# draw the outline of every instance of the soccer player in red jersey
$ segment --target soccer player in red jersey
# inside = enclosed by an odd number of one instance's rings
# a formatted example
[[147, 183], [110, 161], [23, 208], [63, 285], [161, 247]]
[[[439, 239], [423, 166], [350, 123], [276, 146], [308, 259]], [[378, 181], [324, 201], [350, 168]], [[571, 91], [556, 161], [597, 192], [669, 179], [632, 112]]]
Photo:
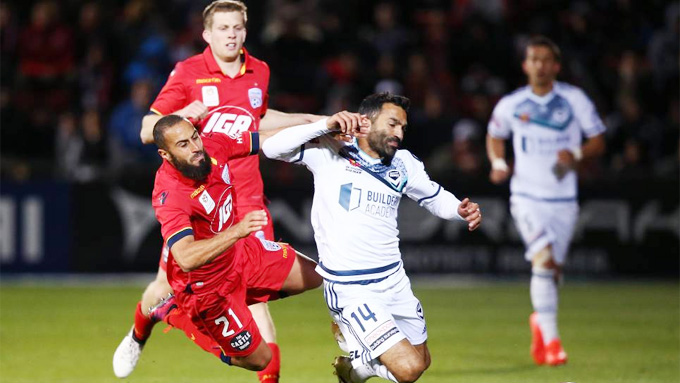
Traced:
[[183, 117], [172, 115], [160, 119], [154, 129], [154, 138], [164, 162], [157, 172], [152, 201], [170, 257], [167, 263], [167, 275], [181, 312], [188, 316], [199, 332], [218, 345], [221, 359], [226, 363], [252, 370], [263, 370], [272, 358], [271, 348], [264, 342], [247, 306], [249, 302], [266, 300], [297, 294], [320, 285], [322, 279], [314, 270], [316, 263], [286, 244], [269, 241], [251, 235], [267, 224], [268, 218], [264, 210], [250, 211], [240, 222], [234, 215], [234, 196], [228, 160], [258, 153], [260, 145], [272, 131], [268, 131], [261, 136], [255, 132], [243, 132], [231, 136], [216, 132], [207, 134], [204, 142], [195, 127]]
[[[203, 36], [208, 45], [203, 53], [178, 63], [151, 108], [151, 113], [142, 120], [141, 138], [144, 143], [153, 143], [153, 126], [163, 115], [174, 114], [185, 117], [195, 124], [205, 133], [217, 132], [234, 135], [246, 131], [255, 132], [279, 127], [296, 125], [317, 120], [317, 116], [302, 114], [287, 114], [267, 108], [268, 86], [270, 73], [267, 64], [250, 55], [243, 46], [246, 36], [247, 9], [241, 1], [217, 0], [207, 6], [204, 12], [204, 29]], [[171, 307], [163, 300], [172, 290], [167, 281], [165, 266], [169, 251], [164, 247], [156, 279], [148, 285], [135, 311], [134, 326], [114, 354], [114, 373], [119, 377], [126, 377], [132, 372], [139, 357], [144, 343], [151, 333], [153, 327]], [[252, 156], [230, 160], [229, 166], [232, 173], [235, 211], [238, 219], [243, 219], [249, 211], [264, 210], [268, 217], [267, 224], [253, 235], [274, 241], [272, 221], [266, 208], [258, 157]], [[250, 308], [264, 338], [269, 344], [273, 352], [272, 363], [257, 375], [262, 383], [277, 383], [280, 367], [280, 355], [276, 340], [275, 329], [266, 303], [253, 302]], [[156, 311], [153, 316], [148, 314], [150, 310]]]

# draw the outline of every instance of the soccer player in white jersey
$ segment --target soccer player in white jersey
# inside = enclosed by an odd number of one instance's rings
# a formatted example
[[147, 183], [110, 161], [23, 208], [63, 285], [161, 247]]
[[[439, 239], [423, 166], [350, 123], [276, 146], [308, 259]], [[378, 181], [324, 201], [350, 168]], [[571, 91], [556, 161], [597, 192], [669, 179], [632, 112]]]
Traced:
[[312, 222], [320, 260], [317, 270], [324, 279], [325, 298], [332, 317], [339, 327], [344, 337], [349, 355], [336, 358], [334, 364], [340, 383], [362, 382], [374, 375], [396, 382], [415, 382], [430, 364], [423, 308], [412, 292], [410, 282], [403, 268], [399, 246], [399, 232], [397, 226], [397, 208], [404, 193], [437, 216], [445, 219], [466, 221], [470, 232], [481, 224], [481, 213], [478, 205], [465, 198], [462, 202], [429, 178], [421, 161], [406, 150], [398, 150], [407, 124], [408, 98], [386, 93], [369, 95], [360, 105], [359, 112], [369, 132], [348, 143], [337, 139], [328, 134], [325, 121], [291, 128], [268, 140], [262, 151], [269, 157], [305, 165], [313, 173], [315, 189], [312, 210]]
[[[580, 160], [601, 156], [605, 147], [603, 132], [605, 128], [592, 102], [580, 88], [554, 80], [560, 69], [561, 53], [556, 44], [546, 37], [540, 36], [531, 39], [527, 46], [522, 67], [529, 84], [502, 98], [496, 106], [488, 126], [487, 154], [492, 166], [489, 179], [496, 184], [506, 181], [512, 173], [510, 206], [511, 213], [526, 246], [525, 258], [532, 263], [530, 294], [534, 311], [529, 319], [532, 336], [531, 355], [537, 364], [560, 365], [567, 362], [567, 355], [562, 346], [557, 327], [558, 285], [578, 214], [576, 168]], [[515, 161], [512, 172], [505, 160], [505, 142], [511, 135]], [[583, 135], [588, 139], [583, 144]]]

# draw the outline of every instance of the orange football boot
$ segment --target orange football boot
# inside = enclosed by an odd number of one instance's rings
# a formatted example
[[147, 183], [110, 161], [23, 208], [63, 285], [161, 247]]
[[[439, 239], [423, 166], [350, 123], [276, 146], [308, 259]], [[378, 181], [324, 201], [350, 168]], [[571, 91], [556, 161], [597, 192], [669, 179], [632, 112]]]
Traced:
[[541, 331], [538, 324], [537, 319], [537, 313], [533, 312], [530, 316], [529, 321], [532, 336], [532, 340], [530, 350], [531, 355], [537, 365], [541, 365], [545, 364], [546, 360], [546, 352]]
[[563, 365], [567, 363], [567, 355], [562, 346], [560, 339], [555, 339], [545, 346], [545, 361], [548, 365], [553, 366]]

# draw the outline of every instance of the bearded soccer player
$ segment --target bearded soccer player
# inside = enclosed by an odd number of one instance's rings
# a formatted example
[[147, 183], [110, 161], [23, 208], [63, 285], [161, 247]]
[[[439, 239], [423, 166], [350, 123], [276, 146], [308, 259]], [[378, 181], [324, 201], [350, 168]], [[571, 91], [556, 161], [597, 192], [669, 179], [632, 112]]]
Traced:
[[604, 126], [592, 102], [580, 88], [555, 80], [560, 70], [561, 53], [558, 46], [546, 37], [539, 36], [532, 39], [527, 46], [522, 66], [529, 84], [502, 98], [495, 107], [488, 126], [487, 143], [487, 154], [492, 166], [490, 180], [497, 184], [505, 182], [512, 172], [505, 160], [505, 141], [512, 136], [515, 161], [510, 184], [510, 211], [526, 246], [525, 258], [532, 263], [532, 275], [530, 285], [530, 297], [534, 310], [529, 319], [532, 336], [530, 352], [536, 364], [555, 366], [567, 363], [567, 355], [563, 348], [557, 327], [558, 297], [558, 284], [578, 216], [576, 167], [581, 160], [600, 156], [605, 150]]
[[[247, 130], [253, 132], [315, 121], [316, 116], [300, 114], [289, 114], [267, 109], [267, 95], [270, 72], [266, 63], [251, 56], [243, 46], [246, 36], [247, 9], [241, 1], [218, 0], [207, 6], [203, 12], [204, 26], [203, 36], [208, 45], [204, 52], [177, 64], [165, 85], [151, 107], [151, 113], [142, 120], [141, 138], [144, 143], [152, 143], [154, 139], [152, 134], [154, 125], [163, 115], [174, 114], [187, 118], [205, 133], [236, 135]], [[147, 287], [135, 312], [133, 329], [123, 340], [116, 351], [113, 363], [115, 375], [122, 378], [127, 376], [133, 371], [155, 323], [162, 319], [172, 306], [172, 299], [163, 300], [172, 290], [167, 281], [165, 266], [169, 250], [164, 247], [156, 279]], [[258, 156], [230, 160], [229, 166], [233, 177], [235, 211], [238, 219], [243, 219], [249, 211], [264, 210], [268, 217], [267, 224], [253, 234], [269, 240], [274, 240], [272, 221], [266, 208]], [[276, 341], [275, 328], [266, 304], [255, 302], [250, 308], [264, 338], [268, 342], [273, 354], [272, 362], [265, 370], [257, 373], [261, 382], [273, 383], [278, 382], [280, 367], [280, 354]], [[192, 329], [182, 329], [188, 332]]]
[[250, 212], [240, 221], [233, 215], [234, 199], [228, 160], [258, 153], [260, 145], [274, 130], [261, 135], [253, 132], [244, 132], [231, 136], [215, 133], [206, 135], [205, 144], [195, 127], [182, 116], [168, 115], [159, 120], [154, 129], [154, 138], [163, 162], [156, 175], [152, 201], [165, 243], [170, 250], [167, 266], [168, 281], [172, 287], [178, 307], [171, 315], [183, 315], [189, 318], [199, 335], [212, 341], [214, 345], [208, 349], [227, 364], [258, 371], [263, 370], [272, 358], [271, 348], [263, 341], [247, 305], [254, 301], [262, 302], [299, 293], [320, 286], [321, 278], [314, 270], [316, 263], [286, 244], [269, 241], [249, 234], [262, 230], [268, 219], [263, 209]]

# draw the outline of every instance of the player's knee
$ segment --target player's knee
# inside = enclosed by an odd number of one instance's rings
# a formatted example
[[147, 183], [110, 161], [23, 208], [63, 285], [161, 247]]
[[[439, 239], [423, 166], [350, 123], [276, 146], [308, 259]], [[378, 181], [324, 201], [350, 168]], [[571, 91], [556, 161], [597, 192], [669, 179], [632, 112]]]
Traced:
[[553, 273], [557, 268], [554, 258], [551, 246], [547, 246], [540, 250], [533, 255], [532, 260], [532, 271], [535, 273]]
[[424, 358], [409, 358], [401, 361], [398, 366], [395, 366], [394, 371], [391, 371], [395, 378], [401, 383], [408, 383], [415, 382], [422, 374], [426, 370], [428, 366]]
[[241, 365], [245, 368], [249, 370], [256, 371], [261, 371], [265, 369], [271, 360], [272, 356], [271, 351], [266, 353], [256, 353], [249, 356], [243, 359]]

